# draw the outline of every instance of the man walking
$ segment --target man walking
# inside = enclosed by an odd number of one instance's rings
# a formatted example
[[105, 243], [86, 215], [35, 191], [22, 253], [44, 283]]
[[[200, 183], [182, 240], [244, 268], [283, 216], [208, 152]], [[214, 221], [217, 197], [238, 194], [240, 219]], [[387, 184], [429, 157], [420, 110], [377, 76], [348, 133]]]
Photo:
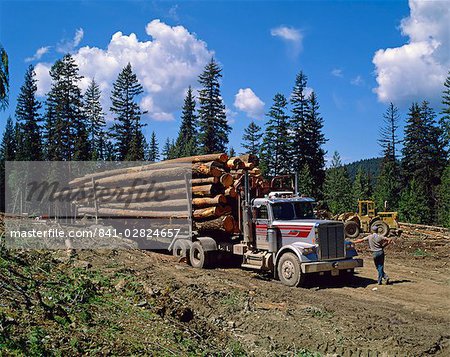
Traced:
[[385, 259], [384, 248], [391, 243], [392, 243], [392, 239], [386, 238], [379, 234], [381, 229], [374, 225], [371, 229], [373, 234], [360, 239], [354, 240], [353, 243], [360, 243], [368, 240], [369, 248], [372, 253], [375, 265], [378, 272], [378, 284], [381, 285], [384, 278], [387, 285], [389, 283], [389, 279], [388, 275], [384, 271], [384, 261]]

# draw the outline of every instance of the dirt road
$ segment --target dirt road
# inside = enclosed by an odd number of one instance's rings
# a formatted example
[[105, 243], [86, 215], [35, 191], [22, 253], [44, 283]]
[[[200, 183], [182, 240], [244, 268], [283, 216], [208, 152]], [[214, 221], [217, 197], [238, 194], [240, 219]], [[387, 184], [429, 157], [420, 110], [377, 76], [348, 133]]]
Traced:
[[97, 268], [107, 267], [112, 271], [120, 269], [132, 269], [134, 275], [148, 286], [151, 291], [165, 291], [170, 297], [170, 305], [174, 303], [193, 312], [198, 327], [199, 321], [207, 331], [222, 331], [228, 338], [237, 340], [249, 354], [262, 355], [273, 354], [298, 353], [305, 349], [326, 355], [353, 356], [399, 356], [450, 355], [450, 273], [446, 251], [416, 257], [399, 246], [388, 253], [386, 268], [392, 280], [392, 285], [376, 286], [376, 273], [369, 255], [364, 252], [365, 267], [359, 270], [352, 282], [322, 279], [312, 281], [309, 288], [288, 288], [266, 276], [232, 267], [198, 270], [175, 260], [170, 256], [153, 252], [131, 251], [118, 251], [114, 257], [91, 251], [83, 253], [82, 259], [89, 261]]

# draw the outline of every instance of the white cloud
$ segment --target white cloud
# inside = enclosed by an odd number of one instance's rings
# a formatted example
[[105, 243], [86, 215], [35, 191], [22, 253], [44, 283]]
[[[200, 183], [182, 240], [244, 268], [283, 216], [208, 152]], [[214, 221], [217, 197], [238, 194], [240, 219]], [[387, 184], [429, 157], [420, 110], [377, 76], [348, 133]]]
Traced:
[[[85, 77], [80, 86], [85, 89], [92, 77], [98, 82], [102, 91], [102, 100], [105, 110], [108, 110], [110, 105], [109, 100], [112, 85], [120, 71], [130, 62], [144, 90], [140, 103], [143, 110], [147, 110], [149, 116], [155, 120], [165, 121], [174, 119], [173, 112], [181, 109], [186, 89], [190, 85], [196, 85], [198, 76], [214, 53], [207, 48], [207, 44], [199, 39], [182, 26], [176, 26], [172, 27], [158, 20], [154, 20], [146, 25], [146, 33], [152, 38], [147, 41], [140, 41], [135, 34], [125, 35], [121, 32], [116, 32], [112, 37], [106, 49], [86, 46], [80, 48], [73, 54], [74, 58], [80, 69], [80, 74]], [[42, 63], [36, 71], [38, 82], [39, 95], [45, 93], [51, 88], [48, 72], [50, 65]]]
[[336, 68], [332, 70], [331, 73], [333, 76], [342, 78], [343, 77], [343, 73], [342, 69], [338, 68]]
[[360, 86], [364, 84], [364, 80], [361, 75], [357, 75], [356, 77], [351, 80], [351, 84], [356, 86]]
[[302, 44], [304, 36], [301, 30], [292, 27], [282, 26], [271, 29], [271, 35], [275, 37], [279, 37], [286, 42], [291, 45], [292, 53], [295, 57], [302, 49]]
[[46, 47], [41, 47], [37, 49], [34, 55], [25, 59], [26, 62], [29, 62], [41, 59], [41, 57], [45, 54], [49, 52], [50, 46], [44, 46]]
[[254, 93], [252, 89], [248, 88], [243, 89], [239, 89], [238, 93], [235, 96], [234, 106], [238, 109], [244, 112], [251, 118], [258, 119], [262, 117], [264, 113], [264, 107], [265, 103]]
[[413, 100], [427, 99], [434, 101], [439, 100], [447, 72], [450, 67], [450, 33], [449, 29], [450, 17], [450, 8], [447, 1], [427, 1], [409, 0], [410, 16], [402, 20], [400, 27], [403, 35], [409, 38], [408, 43], [400, 47], [376, 50], [373, 60], [375, 66], [376, 78], [378, 85], [374, 90], [380, 101], [403, 103]]
[[78, 46], [81, 42], [84, 36], [84, 31], [82, 28], [78, 28], [80, 29], [77, 29], [74, 36], [72, 40], [63, 40], [59, 42], [56, 48], [57, 51], [64, 54], [73, 52]]

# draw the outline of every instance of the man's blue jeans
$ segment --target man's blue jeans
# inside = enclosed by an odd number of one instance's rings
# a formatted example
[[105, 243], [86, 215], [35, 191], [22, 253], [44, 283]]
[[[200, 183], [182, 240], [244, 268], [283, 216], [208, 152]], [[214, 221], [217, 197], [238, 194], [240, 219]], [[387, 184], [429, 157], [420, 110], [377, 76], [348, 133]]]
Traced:
[[376, 251], [378, 252], [373, 252], [373, 257], [376, 268], [378, 272], [378, 283], [381, 284], [383, 278], [388, 279], [388, 277], [384, 271], [384, 260], [385, 256], [384, 255], [384, 251]]

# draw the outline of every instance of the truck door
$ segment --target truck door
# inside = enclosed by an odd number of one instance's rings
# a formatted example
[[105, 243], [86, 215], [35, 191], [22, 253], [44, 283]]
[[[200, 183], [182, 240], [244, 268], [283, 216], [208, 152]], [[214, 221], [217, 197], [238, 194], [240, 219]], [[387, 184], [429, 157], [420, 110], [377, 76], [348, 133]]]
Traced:
[[256, 248], [266, 250], [269, 248], [267, 232], [267, 228], [269, 223], [268, 210], [268, 206], [263, 204], [256, 208], [255, 226], [256, 228]]

